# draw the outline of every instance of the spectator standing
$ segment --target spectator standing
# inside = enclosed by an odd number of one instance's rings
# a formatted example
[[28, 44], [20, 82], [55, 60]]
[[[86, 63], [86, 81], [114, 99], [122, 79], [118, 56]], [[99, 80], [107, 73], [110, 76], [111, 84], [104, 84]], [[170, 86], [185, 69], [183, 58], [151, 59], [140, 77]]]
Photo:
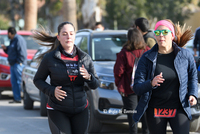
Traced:
[[[161, 20], [156, 23], [155, 27], [154, 32], [157, 42], [152, 49], [144, 54], [140, 59], [135, 75], [134, 84], [133, 89], [137, 95], [141, 96], [141, 97], [136, 110], [138, 112], [133, 114], [133, 119], [136, 124], [140, 119], [145, 111], [146, 111], [148, 127], [151, 134], [166, 134], [167, 122], [170, 125], [174, 134], [189, 134], [190, 124], [190, 120], [192, 119], [190, 106], [196, 105], [197, 101], [198, 92], [197, 81], [197, 71], [195, 62], [194, 58], [190, 52], [186, 49], [182, 48], [192, 37], [192, 33], [190, 29], [183, 31], [180, 25], [174, 25], [171, 20]], [[162, 111], [165, 113], [163, 115]]]
[[130, 86], [131, 84], [132, 74], [134, 63], [135, 58], [134, 55], [139, 58], [142, 54], [150, 49], [145, 43], [142, 35], [140, 31], [136, 28], [130, 28], [128, 31], [128, 40], [124, 45], [121, 51], [117, 54], [117, 58], [116, 62], [114, 66], [114, 71], [115, 83], [117, 87], [119, 93], [121, 94], [124, 105], [123, 110], [123, 112], [127, 114], [128, 117], [129, 127], [130, 134], [137, 134], [137, 125], [136, 125], [133, 127], [132, 128], [133, 122], [132, 117], [134, 112], [137, 105], [138, 100], [137, 96], [133, 91]]
[[156, 40], [153, 33], [149, 28], [149, 23], [147, 19], [142, 17], [139, 18], [138, 17], [135, 21], [135, 25], [134, 25], [138, 30], [139, 28], [139, 30], [142, 34], [145, 41], [148, 47], [149, 46], [151, 48], [156, 44]]
[[[90, 56], [74, 45], [75, 37], [75, 29], [74, 25], [70, 22], [62, 22], [58, 27], [58, 36], [52, 36], [48, 35], [45, 31], [41, 30], [33, 30], [33, 38], [41, 42], [41, 45], [47, 46], [51, 46], [51, 49], [38, 57], [38, 58], [42, 60], [33, 81], [37, 88], [47, 95], [48, 95], [47, 111], [48, 115], [49, 126], [51, 130], [52, 134], [59, 134], [63, 133], [68, 134], [85, 134], [88, 124], [88, 102], [86, 92], [84, 88], [85, 82], [92, 89], [96, 89], [99, 85], [98, 78], [94, 68], [92, 60]], [[45, 82], [47, 76], [50, 76], [51, 85]]]
[[196, 29], [195, 36], [193, 44], [194, 44], [194, 49], [193, 47], [194, 52], [194, 56], [197, 56], [197, 52], [196, 54], [197, 51], [197, 48], [199, 48], [198, 52], [199, 50], [199, 57], [200, 55], [200, 27]]
[[27, 62], [27, 51], [26, 42], [24, 38], [16, 33], [16, 29], [13, 27], [9, 27], [8, 30], [8, 37], [10, 40], [10, 45], [6, 47], [5, 45], [2, 45], [3, 50], [8, 54], [8, 61], [10, 65], [11, 81], [12, 88], [14, 99], [15, 100], [8, 102], [11, 103], [21, 103], [21, 79], [22, 71], [24, 67]]

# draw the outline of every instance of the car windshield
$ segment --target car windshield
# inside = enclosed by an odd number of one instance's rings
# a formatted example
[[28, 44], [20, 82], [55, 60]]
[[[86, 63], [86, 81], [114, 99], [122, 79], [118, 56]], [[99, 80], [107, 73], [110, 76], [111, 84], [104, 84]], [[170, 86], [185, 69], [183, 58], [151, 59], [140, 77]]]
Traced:
[[125, 33], [124, 35], [113, 36], [99, 37], [94, 37], [92, 40], [92, 59], [95, 61], [115, 61], [116, 59], [116, 53], [119, 53], [122, 48], [123, 45], [127, 40]]
[[[27, 43], [27, 49], [32, 49], [36, 50], [40, 47], [42, 47], [34, 41], [30, 36], [26, 35], [22, 35], [26, 41]], [[9, 40], [7, 35], [0, 35], [0, 44], [5, 44], [3, 45], [9, 46], [10, 42], [10, 40]], [[1, 49], [1, 45], [0, 47]]]

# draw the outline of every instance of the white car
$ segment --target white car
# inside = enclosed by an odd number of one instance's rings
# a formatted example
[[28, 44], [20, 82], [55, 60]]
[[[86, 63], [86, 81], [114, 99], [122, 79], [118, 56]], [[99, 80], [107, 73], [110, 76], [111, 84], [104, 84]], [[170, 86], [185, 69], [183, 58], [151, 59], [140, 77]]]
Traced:
[[[37, 70], [38, 66], [38, 61], [36, 59], [38, 55], [48, 50], [48, 48], [46, 47], [40, 47], [36, 53], [33, 58], [28, 65], [27, 64], [23, 70], [22, 75], [22, 89], [24, 94], [23, 101], [24, 109], [28, 110], [33, 109], [34, 100], [35, 101], [39, 101], [41, 103], [40, 106], [40, 115], [43, 116], [47, 116], [46, 104], [47, 102], [47, 96], [42, 92], [38, 89], [36, 88], [33, 82], [33, 79]], [[46, 82], [49, 83], [50, 83], [50, 80], [48, 76]]]

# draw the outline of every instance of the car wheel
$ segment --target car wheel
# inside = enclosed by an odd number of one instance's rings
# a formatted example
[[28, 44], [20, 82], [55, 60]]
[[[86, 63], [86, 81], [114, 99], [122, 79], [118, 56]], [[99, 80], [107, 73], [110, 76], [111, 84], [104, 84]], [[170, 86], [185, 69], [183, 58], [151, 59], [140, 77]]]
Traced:
[[195, 118], [190, 121], [190, 130], [191, 132], [195, 132], [199, 129], [200, 125], [200, 117], [196, 118]]
[[24, 93], [23, 102], [24, 109], [28, 110], [33, 109], [33, 101], [30, 97], [26, 91], [25, 85], [23, 85], [23, 89]]
[[95, 116], [94, 112], [95, 112], [94, 108], [93, 104], [94, 106], [92, 99], [92, 97], [90, 91], [87, 92], [87, 97], [89, 104], [88, 106], [89, 110], [89, 118], [88, 116], [89, 120], [88, 133], [91, 133], [100, 132], [101, 128], [102, 128], [102, 124]]
[[47, 116], [47, 108], [46, 110], [47, 99], [46, 95], [42, 92], [41, 91], [40, 100], [40, 115], [43, 116]]

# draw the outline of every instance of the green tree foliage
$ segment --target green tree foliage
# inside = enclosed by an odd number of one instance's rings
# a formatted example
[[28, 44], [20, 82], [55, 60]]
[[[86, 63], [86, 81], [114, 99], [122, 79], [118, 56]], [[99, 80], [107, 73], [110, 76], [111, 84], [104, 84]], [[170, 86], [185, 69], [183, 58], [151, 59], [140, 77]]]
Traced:
[[9, 2], [6, 2], [1, 0], [0, 3], [0, 14], [1, 12], [0, 19], [0, 30], [7, 30], [7, 29], [9, 26], [9, 21], [5, 18], [7, 17], [8, 19], [9, 13], [8, 15], [9, 7], [8, 9], [9, 5]]
[[0, 15], [0, 30], [7, 30], [9, 26], [9, 21], [2, 15]]
[[181, 25], [183, 22], [190, 14], [189, 12], [183, 12], [183, 7], [188, 6], [186, 5], [192, 1], [190, 0], [109, 0], [108, 2], [107, 0], [106, 11], [107, 13], [106, 20], [110, 25], [110, 29], [114, 29], [114, 21], [117, 21], [118, 27], [118, 29], [126, 29], [133, 25], [135, 19], [139, 17], [144, 17], [150, 20], [157, 18], [157, 20], [164, 19], [170, 19], [174, 22], [176, 23], [179, 21]]
[[43, 7], [41, 7], [41, 8], [38, 12], [38, 18], [42, 18], [42, 20], [45, 19], [47, 20], [49, 18], [54, 18], [52, 17], [56, 16], [60, 14], [59, 10], [60, 11], [62, 7], [62, 0], [45, 0], [45, 3]]
[[11, 27], [12, 26], [18, 26], [17, 22], [19, 22], [17, 21], [25, 16], [23, 16], [24, 14], [24, 10], [23, 6], [24, 6], [22, 1], [18, 0], [0, 0], [0, 13], [4, 15], [4, 17], [12, 21]]
[[45, 27], [50, 26], [48, 27], [52, 32], [54, 28], [54, 23], [55, 23], [53, 18], [54, 18], [61, 15], [62, 3], [64, 2], [61, 0], [45, 0], [45, 4], [39, 9], [38, 14], [38, 18], [37, 23], [38, 21], [39, 27], [41, 25]]
[[126, 28], [130, 26], [132, 20], [131, 19], [131, 18], [135, 18], [136, 17], [134, 13], [134, 6], [129, 4], [130, 3], [129, 0], [124, 1], [120, 0], [108, 0], [106, 6], [107, 16], [105, 17], [106, 21], [110, 24], [110, 29], [114, 29], [115, 22], [117, 22], [119, 30], [121, 27], [121, 29]]
[[155, 18], [155, 16], [158, 20], [165, 19], [171, 19], [174, 23], [180, 22], [181, 25], [187, 17], [190, 15], [190, 12], [188, 11], [183, 12], [183, 7], [185, 7], [189, 4], [190, 0], [164, 0], [166, 1], [158, 0], [146, 0], [145, 8], [146, 6], [146, 15], [150, 18]]

